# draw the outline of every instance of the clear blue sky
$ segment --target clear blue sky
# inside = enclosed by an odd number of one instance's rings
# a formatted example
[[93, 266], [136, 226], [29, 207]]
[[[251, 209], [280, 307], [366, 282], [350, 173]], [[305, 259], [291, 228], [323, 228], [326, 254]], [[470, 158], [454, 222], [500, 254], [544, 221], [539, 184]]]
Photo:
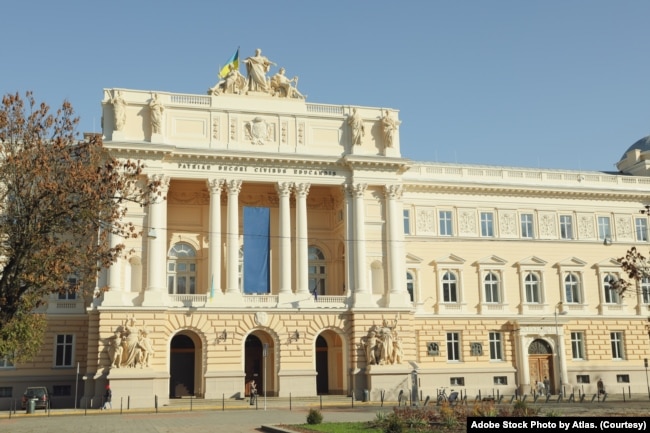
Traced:
[[114, 87], [202, 94], [216, 82], [217, 69], [241, 46], [241, 58], [253, 55], [256, 48], [287, 71], [287, 76], [299, 75], [299, 90], [315, 103], [388, 107], [400, 110], [402, 155], [416, 160], [530, 167], [611, 171], [627, 147], [650, 132], [650, 67], [648, 19], [650, 15], [650, 1], [554, 0], [396, 1], [282, 1], [114, 0], [108, 3], [85, 0], [2, 2], [2, 66], [0, 70], [0, 93], [33, 90], [37, 99], [56, 107], [65, 99], [71, 101], [81, 119], [80, 132], [100, 130], [102, 89]]

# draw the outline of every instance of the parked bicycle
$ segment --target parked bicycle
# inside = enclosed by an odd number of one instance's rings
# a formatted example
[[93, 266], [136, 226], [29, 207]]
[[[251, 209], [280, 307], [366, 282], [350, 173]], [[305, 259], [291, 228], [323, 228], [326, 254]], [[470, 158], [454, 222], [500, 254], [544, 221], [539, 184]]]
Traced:
[[437, 393], [437, 404], [439, 405], [443, 403], [443, 402], [447, 402], [452, 405], [456, 403], [458, 399], [458, 392], [453, 391], [455, 390], [449, 390], [451, 391], [449, 395], [447, 394], [446, 387], [441, 387], [443, 388], [438, 388]]

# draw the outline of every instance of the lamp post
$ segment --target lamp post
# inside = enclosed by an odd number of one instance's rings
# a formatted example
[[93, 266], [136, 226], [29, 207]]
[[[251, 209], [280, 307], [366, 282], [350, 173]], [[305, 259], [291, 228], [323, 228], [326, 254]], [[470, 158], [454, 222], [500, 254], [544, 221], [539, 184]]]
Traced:
[[554, 312], [556, 333], [557, 344], [556, 353], [558, 363], [559, 379], [559, 383], [560, 387], [559, 391], [559, 395], [563, 397], [563, 374], [561, 357], [560, 350], [562, 350], [560, 343], [560, 336], [558, 322], [558, 314], [564, 315], [568, 313], [565, 311], [559, 311], [562, 305], [562, 302], [558, 302], [555, 306]]

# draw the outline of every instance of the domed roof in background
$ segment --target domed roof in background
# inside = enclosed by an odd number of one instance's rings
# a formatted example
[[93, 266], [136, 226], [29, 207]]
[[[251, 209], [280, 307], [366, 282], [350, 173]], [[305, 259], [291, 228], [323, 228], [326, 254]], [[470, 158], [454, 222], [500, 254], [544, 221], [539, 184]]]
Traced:
[[637, 149], [641, 151], [641, 152], [650, 151], [650, 136], [645, 136], [647, 137], [642, 138], [629, 147], [624, 153], [620, 160], [624, 160], [626, 157], [627, 153], [633, 150]]

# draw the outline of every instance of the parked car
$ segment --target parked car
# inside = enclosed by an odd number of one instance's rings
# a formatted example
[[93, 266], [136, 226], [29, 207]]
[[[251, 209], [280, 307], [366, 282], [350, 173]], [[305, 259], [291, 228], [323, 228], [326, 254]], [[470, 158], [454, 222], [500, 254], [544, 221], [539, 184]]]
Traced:
[[30, 399], [36, 399], [35, 406], [36, 409], [41, 408], [47, 410], [50, 401], [48, 392], [46, 387], [28, 387], [24, 393], [22, 397], [22, 409], [26, 409]]

